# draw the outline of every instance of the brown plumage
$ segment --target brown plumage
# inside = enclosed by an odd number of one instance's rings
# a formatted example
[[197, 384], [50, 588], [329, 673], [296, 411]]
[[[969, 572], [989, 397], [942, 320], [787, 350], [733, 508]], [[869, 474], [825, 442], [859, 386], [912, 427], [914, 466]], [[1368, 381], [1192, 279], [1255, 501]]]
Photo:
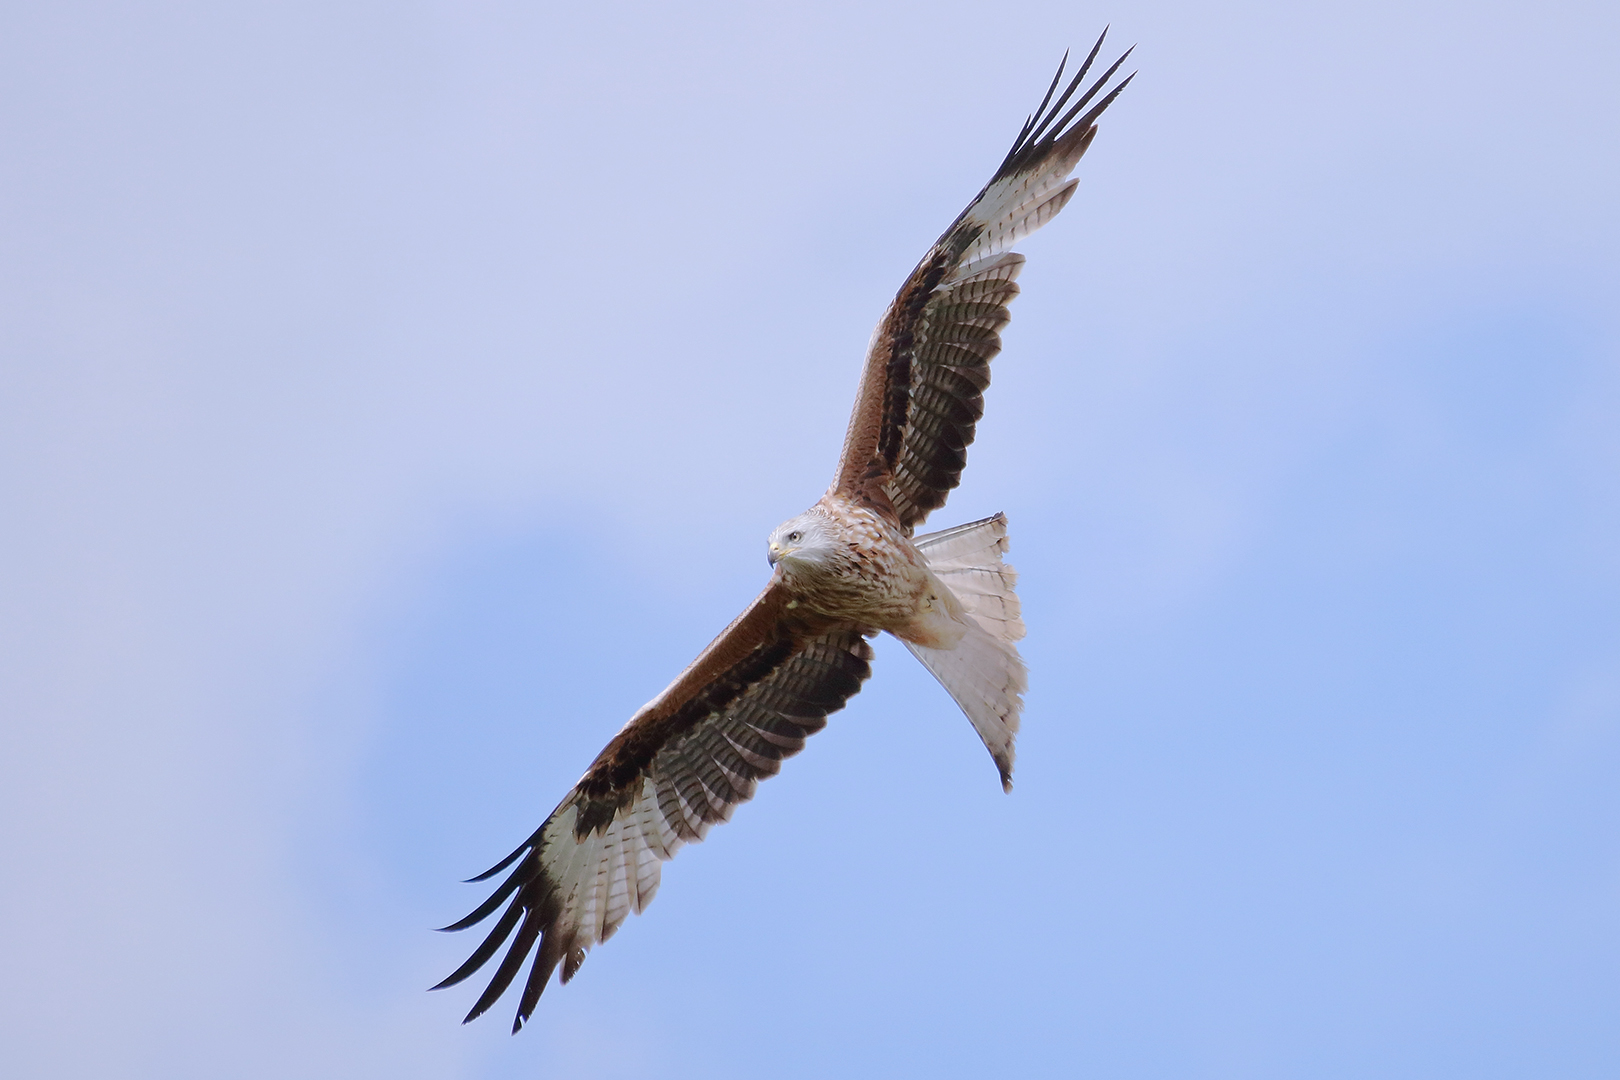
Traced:
[[952, 694], [984, 741], [1008, 790], [1025, 674], [1014, 644], [1023, 634], [1012, 570], [1003, 564], [1007, 524], [1001, 515], [920, 538], [912, 533], [959, 482], [1016, 286], [1025, 259], [1007, 249], [1057, 214], [1076, 190], [1068, 176], [1095, 136], [1094, 120], [1131, 81], [1128, 76], [1099, 98], [1125, 55], [1073, 101], [1102, 44], [1101, 38], [1061, 94], [1062, 68], [992, 179], [915, 267], [884, 315], [872, 340], [834, 482], [815, 506], [774, 530], [768, 550], [774, 574], [762, 593], [664, 691], [635, 714], [536, 832], [476, 882], [511, 871], [482, 906], [445, 930], [462, 930], [505, 908], [483, 943], [438, 989], [464, 981], [507, 945], [503, 960], [465, 1020], [481, 1015], [507, 990], [532, 952], [535, 959], [524, 984], [513, 1030], [521, 1028], [556, 968], [569, 982], [591, 947], [611, 936], [631, 911], [640, 912], [658, 889], [661, 863], [731, 814], [855, 693], [870, 673], [869, 637], [883, 630], [899, 637]]

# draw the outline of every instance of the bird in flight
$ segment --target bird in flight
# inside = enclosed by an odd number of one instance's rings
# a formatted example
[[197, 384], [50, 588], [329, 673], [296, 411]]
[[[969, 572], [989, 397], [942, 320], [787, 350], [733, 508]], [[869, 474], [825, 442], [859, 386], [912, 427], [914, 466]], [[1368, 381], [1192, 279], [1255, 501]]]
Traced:
[[575, 975], [589, 950], [653, 900], [663, 862], [724, 820], [858, 692], [870, 672], [870, 637], [883, 630], [900, 639], [950, 693], [981, 737], [1009, 791], [1026, 673], [1015, 644], [1024, 635], [1002, 514], [920, 537], [913, 533], [959, 483], [977, 421], [1024, 260], [1011, 246], [1055, 217], [1076, 191], [1070, 174], [1096, 135], [1095, 120], [1135, 76], [1127, 76], [1101, 97], [1130, 51], [1079, 92], [1103, 43], [1101, 37], [1062, 92], [1063, 66], [991, 180], [923, 257], [886, 310], [873, 335], [835, 478], [819, 502], [771, 532], [767, 554], [774, 571], [764, 590], [665, 690], [634, 714], [540, 827], [510, 855], [473, 882], [512, 870], [484, 904], [444, 930], [465, 930], [505, 907], [492, 930], [465, 963], [433, 989], [456, 985], [482, 968], [510, 940], [501, 963], [463, 1022], [478, 1018], [507, 990], [532, 952], [512, 1031], [521, 1029], [559, 964], [563, 984]]

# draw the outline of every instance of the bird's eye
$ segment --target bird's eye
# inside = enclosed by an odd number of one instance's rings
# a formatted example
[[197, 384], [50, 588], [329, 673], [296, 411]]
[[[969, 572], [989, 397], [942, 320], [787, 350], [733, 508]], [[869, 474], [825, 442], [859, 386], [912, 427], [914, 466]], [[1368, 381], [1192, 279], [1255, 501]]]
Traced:
[[798, 531], [794, 531], [789, 533], [786, 539], [791, 543], [798, 543], [802, 538], [802, 533]]

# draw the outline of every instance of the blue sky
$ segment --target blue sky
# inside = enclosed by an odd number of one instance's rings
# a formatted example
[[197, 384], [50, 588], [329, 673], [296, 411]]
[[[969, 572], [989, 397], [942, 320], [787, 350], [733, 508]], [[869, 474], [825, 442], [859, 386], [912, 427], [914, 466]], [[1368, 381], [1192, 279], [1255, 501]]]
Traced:
[[[14, 1075], [186, 1078], [594, 1076], [1605, 1077], [1620, 1057], [1620, 262], [1620, 21], [1610, 4], [1007, 5], [837, 5], [51, 5], [0, 12], [0, 872], [0, 1038]], [[1035, 238], [966, 481], [936, 522], [1009, 514], [1032, 672], [1015, 792], [1006, 797], [968, 724], [904, 649], [882, 642], [868, 688], [732, 821], [666, 867], [663, 890], [511, 1039], [508, 1005], [464, 1029], [471, 988], [424, 994], [475, 942], [431, 933], [482, 897], [463, 884], [529, 833], [634, 708], [658, 690], [765, 581], [764, 536], [826, 486], [871, 324], [910, 266], [995, 167], [1065, 46], [1084, 49], [1105, 22], [1143, 73], [1108, 114], [1069, 209]]]

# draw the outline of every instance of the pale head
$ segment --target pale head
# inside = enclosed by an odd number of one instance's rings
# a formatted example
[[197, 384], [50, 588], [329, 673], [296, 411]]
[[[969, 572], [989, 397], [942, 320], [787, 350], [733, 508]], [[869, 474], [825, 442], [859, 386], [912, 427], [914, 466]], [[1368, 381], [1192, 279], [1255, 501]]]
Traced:
[[768, 560], [773, 567], [782, 562], [813, 566], [831, 561], [840, 551], [833, 524], [825, 515], [812, 509], [781, 524], [770, 535], [768, 547]]

